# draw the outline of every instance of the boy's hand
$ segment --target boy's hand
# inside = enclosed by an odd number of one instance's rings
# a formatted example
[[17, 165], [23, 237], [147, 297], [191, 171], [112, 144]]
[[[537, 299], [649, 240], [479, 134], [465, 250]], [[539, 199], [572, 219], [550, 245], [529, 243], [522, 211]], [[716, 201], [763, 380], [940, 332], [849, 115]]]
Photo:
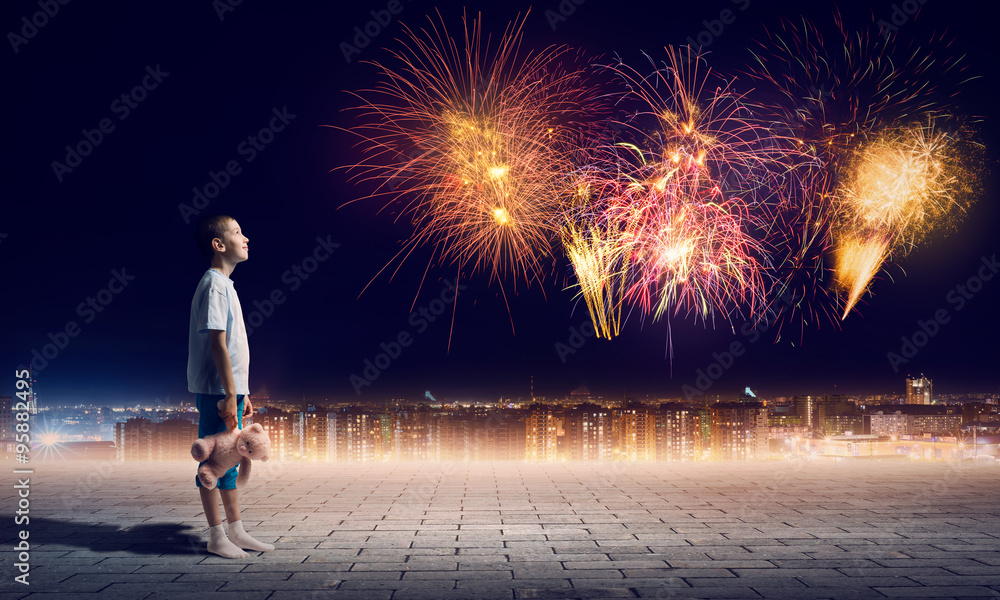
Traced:
[[252, 414], [253, 410], [249, 395], [244, 398], [244, 409], [243, 416], [246, 417]]
[[227, 394], [218, 413], [223, 420], [230, 431], [237, 429], [237, 399], [236, 394]]

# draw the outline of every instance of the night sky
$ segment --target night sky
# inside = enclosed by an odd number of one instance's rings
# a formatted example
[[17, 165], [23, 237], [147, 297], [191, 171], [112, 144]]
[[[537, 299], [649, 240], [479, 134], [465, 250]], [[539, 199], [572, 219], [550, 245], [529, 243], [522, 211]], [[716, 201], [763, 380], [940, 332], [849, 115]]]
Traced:
[[[744, 319], [705, 325], [687, 317], [670, 320], [673, 357], [667, 356], [668, 323], [631, 319], [615, 340], [574, 339], [571, 330], [589, 322], [585, 305], [564, 289], [570, 267], [561, 257], [546, 287], [506, 281], [510, 313], [497, 284], [484, 276], [462, 277], [453, 330], [451, 305], [433, 322], [409, 316], [411, 309], [432, 308], [456, 270], [432, 263], [420, 290], [430, 253], [414, 252], [394, 277], [375, 275], [394, 256], [411, 229], [378, 199], [343, 204], [371, 193], [372, 185], [355, 184], [341, 167], [358, 161], [357, 138], [334, 127], [351, 127], [356, 101], [348, 92], [375, 84], [377, 69], [362, 61], [387, 59], [404, 22], [417, 27], [438, 6], [453, 34], [460, 31], [462, 5], [412, 0], [348, 63], [342, 49], [388, 2], [229, 4], [207, 1], [194, 4], [69, 3], [19, 41], [8, 35], [4, 63], [8, 104], [4, 168], [9, 182], [0, 229], [0, 264], [6, 285], [0, 300], [0, 363], [8, 374], [0, 393], [13, 394], [16, 368], [53, 343], [36, 379], [40, 402], [114, 404], [191, 402], [186, 386], [187, 332], [192, 292], [208, 265], [193, 247], [193, 227], [179, 209], [214, 180], [226, 184], [201, 213], [231, 213], [250, 239], [250, 258], [232, 273], [246, 317], [277, 290], [282, 299], [250, 336], [250, 393], [313, 401], [423, 397], [426, 389], [441, 401], [528, 396], [531, 375], [536, 395], [563, 396], [582, 385], [603, 396], [675, 397], [736, 340], [746, 349], [707, 391], [727, 397], [749, 385], [761, 394], [902, 393], [905, 375], [926, 373], [939, 393], [998, 391], [997, 346], [1000, 277], [986, 282], [960, 309], [948, 296], [999, 252], [997, 199], [996, 8], [930, 0], [900, 27], [899, 38], [925, 40], [943, 29], [954, 42], [933, 52], [964, 56], [968, 74], [981, 76], [960, 88], [955, 111], [980, 116], [987, 171], [979, 201], [957, 230], [887, 267], [854, 313], [838, 327], [822, 320], [775, 341], [772, 331], [754, 341], [740, 332]], [[638, 69], [647, 64], [640, 51], [665, 59], [664, 45], [685, 43], [728, 8], [736, 16], [709, 46], [712, 69], [732, 75], [753, 59], [746, 48], [782, 15], [798, 19], [800, 3], [765, 3], [753, 0], [690, 3], [563, 0], [565, 20], [549, 23], [560, 2], [535, 2], [524, 26], [526, 48], [568, 43], [606, 61], [615, 53]], [[907, 364], [894, 369], [886, 356], [943, 308], [949, 319]], [[403, 332], [413, 341], [358, 395], [350, 379]], [[527, 2], [469, 2], [468, 11], [484, 10], [484, 31], [498, 36]], [[20, 35], [40, 5], [19, 0], [4, 6], [5, 31]], [[840, 7], [849, 23], [892, 18], [895, 4], [886, 0], [868, 8]], [[88, 136], [100, 142], [70, 171], [52, 167]], [[820, 2], [805, 15], [831, 28], [834, 3]], [[311, 259], [320, 241], [337, 245], [322, 262]], [[316, 269], [301, 279], [292, 267]], [[121, 98], [140, 85], [131, 101]]]

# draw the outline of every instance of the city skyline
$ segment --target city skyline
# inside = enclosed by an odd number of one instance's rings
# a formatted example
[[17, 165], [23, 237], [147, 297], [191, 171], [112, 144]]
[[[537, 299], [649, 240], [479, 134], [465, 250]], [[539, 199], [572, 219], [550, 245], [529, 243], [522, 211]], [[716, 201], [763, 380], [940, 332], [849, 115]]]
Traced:
[[[929, 459], [994, 458], [1000, 431], [997, 395], [958, 402], [928, 404], [929, 398], [908, 396], [902, 404], [886, 398], [857, 402], [844, 396], [797, 396], [778, 400], [758, 398], [749, 390], [738, 401], [701, 402], [610, 400], [581, 396], [546, 402], [535, 401], [429, 405], [400, 402], [382, 406], [306, 405], [300, 403], [263, 400], [246, 422], [259, 423], [271, 440], [271, 457], [278, 460], [365, 461], [400, 460], [582, 460], [586, 461], [637, 460], [673, 461], [790, 459], [801, 457], [885, 457]], [[42, 459], [186, 460], [197, 434], [197, 413], [189, 406], [178, 409], [100, 409], [94, 410], [52, 409], [35, 414], [36, 454]], [[11, 419], [0, 421], [0, 440], [10, 436]], [[12, 399], [0, 396], [0, 408], [8, 406]], [[14, 443], [5, 441], [8, 454]]]
[[[334, 128], [351, 126], [352, 92], [373, 86], [377, 73], [366, 60], [387, 60], [404, 23], [417, 26], [434, 10], [429, 3], [411, 2], [375, 39], [346, 61], [343, 48], [371, 18], [372, 7], [255, 10], [246, 4], [219, 18], [211, 11], [196, 18], [159, 6], [58, 17], [15, 50], [11, 67], [18, 118], [4, 155], [15, 180], [0, 233], [0, 266], [14, 285], [3, 297], [0, 360], [11, 373], [0, 384], [0, 396], [14, 393], [13, 370], [34, 360], [39, 400], [71, 403], [190, 402], [185, 379], [188, 313], [194, 286], [206, 268], [191, 240], [195, 217], [214, 212], [232, 213], [250, 238], [250, 258], [232, 273], [250, 331], [250, 395], [380, 401], [392, 397], [420, 398], [426, 390], [439, 398], [558, 397], [584, 386], [603, 397], [685, 397], [689, 390], [726, 397], [748, 386], [768, 396], [903, 393], [903, 378], [928, 376], [936, 394], [1000, 391], [995, 343], [1000, 292], [995, 234], [1000, 223], [995, 168], [985, 176], [978, 201], [956, 227], [887, 267], [847, 320], [781, 323], [757, 332], [751, 315], [735, 313], [706, 324], [681, 314], [655, 323], [627, 319], [614, 341], [595, 338], [585, 304], [566, 288], [574, 279], [566, 260], [555, 261], [545, 286], [495, 282], [432, 263], [429, 251], [417, 250], [393, 278], [379, 273], [411, 230], [378, 200], [352, 202], [373, 191], [337, 167], [357, 162], [356, 138]], [[606, 58], [616, 52], [638, 67], [644, 51], [663, 61], [663, 46], [699, 38], [729, 5], [675, 7], [664, 20], [665, 8], [637, 4], [632, 11], [591, 0], [560, 21], [558, 3], [536, 6], [525, 20], [525, 43], [535, 49], [562, 42]], [[969, 79], [954, 102], [960, 114], [979, 116], [986, 168], [996, 166], [997, 128], [988, 14], [929, 3], [895, 31], [901, 44], [926, 40], [939, 23], [957, 40], [946, 52], [963, 55]], [[790, 3], [747, 7], [710, 40], [709, 66], [733, 74], [750, 57], [746, 48], [784, 15], [803, 13], [827, 27], [833, 2], [805, 9]], [[486, 31], [499, 32], [527, 3], [500, 7], [483, 7]], [[850, 23], [892, 18], [892, 2], [866, 10], [841, 8]], [[93, 149], [70, 166], [67, 150], [88, 139]], [[457, 32], [459, 9], [442, 7], [442, 15]], [[188, 31], [191, 43], [178, 48], [174, 31]], [[262, 29], [274, 33], [265, 40], [250, 32]], [[90, 44], [91, 31], [100, 31], [101, 44]]]

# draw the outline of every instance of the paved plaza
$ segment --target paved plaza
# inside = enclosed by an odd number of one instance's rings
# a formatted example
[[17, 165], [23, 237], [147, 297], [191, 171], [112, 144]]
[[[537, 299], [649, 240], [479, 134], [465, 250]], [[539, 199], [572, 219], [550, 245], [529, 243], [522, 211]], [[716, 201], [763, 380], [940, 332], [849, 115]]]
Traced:
[[[255, 463], [253, 477], [240, 496], [246, 530], [277, 549], [232, 561], [205, 553], [207, 529], [193, 482], [195, 462], [114, 463], [95, 461], [33, 462], [30, 478], [30, 524], [14, 524], [18, 489], [4, 485], [0, 552], [3, 568], [0, 599], [96, 600], [190, 598], [257, 600], [331, 598], [385, 600], [447, 599], [706, 598], [866, 599], [871, 598], [1000, 598], [1000, 466], [886, 460], [835, 463], [823, 460], [752, 463], [549, 463], [499, 462]], [[24, 529], [29, 535], [30, 586], [15, 582], [18, 535]]]

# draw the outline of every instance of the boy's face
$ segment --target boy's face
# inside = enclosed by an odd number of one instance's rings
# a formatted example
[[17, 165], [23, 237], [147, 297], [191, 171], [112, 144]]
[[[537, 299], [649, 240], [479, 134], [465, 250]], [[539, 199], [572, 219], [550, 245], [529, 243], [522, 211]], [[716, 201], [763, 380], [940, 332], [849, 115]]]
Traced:
[[248, 259], [248, 239], [243, 233], [237, 221], [234, 219], [230, 220], [225, 233], [223, 237], [213, 239], [213, 245], [217, 252], [221, 253], [228, 261], [235, 264], [244, 261]]

